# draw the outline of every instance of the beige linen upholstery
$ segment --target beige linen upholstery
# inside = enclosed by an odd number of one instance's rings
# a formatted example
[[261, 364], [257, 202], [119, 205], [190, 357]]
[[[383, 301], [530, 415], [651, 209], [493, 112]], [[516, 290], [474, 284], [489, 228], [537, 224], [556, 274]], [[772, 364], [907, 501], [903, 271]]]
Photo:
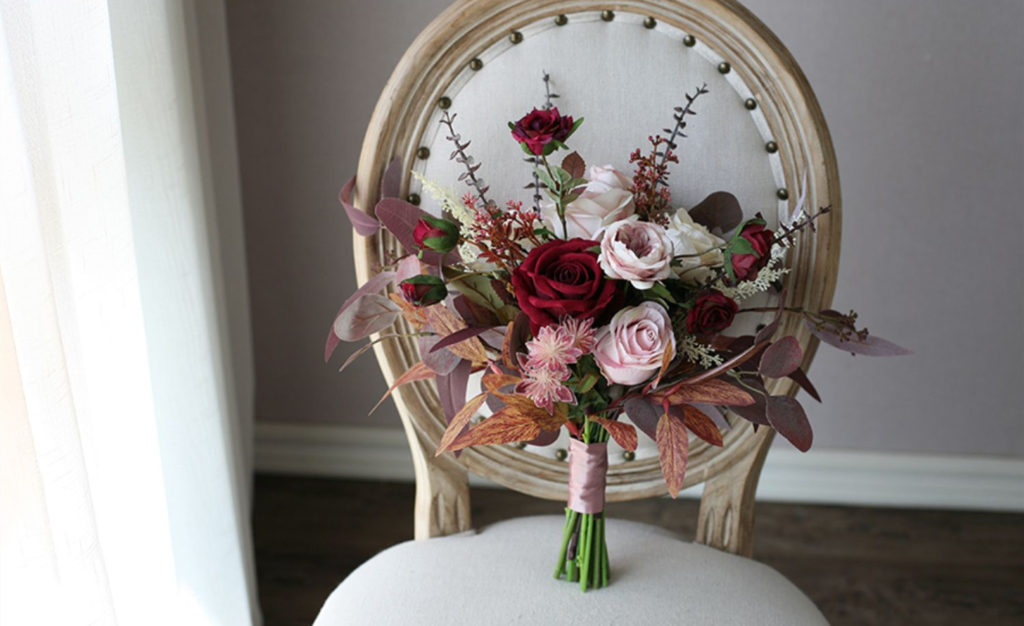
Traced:
[[795, 626], [828, 624], [819, 611], [792, 583], [767, 565], [701, 545], [686, 542], [664, 529], [625, 520], [609, 520], [606, 529], [614, 582], [608, 587], [581, 593], [577, 584], [552, 579], [563, 522], [562, 516], [537, 516], [499, 522], [480, 531], [404, 543], [385, 550], [352, 573], [329, 598], [313, 626], [335, 626], [346, 624], [402, 625], [521, 624], [577, 624], [591, 626], [610, 624], [646, 624]]

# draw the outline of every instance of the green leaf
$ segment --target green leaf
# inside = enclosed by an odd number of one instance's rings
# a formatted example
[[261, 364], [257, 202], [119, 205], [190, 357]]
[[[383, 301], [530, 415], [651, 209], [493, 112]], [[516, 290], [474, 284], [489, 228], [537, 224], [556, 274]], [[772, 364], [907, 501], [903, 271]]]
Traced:
[[652, 294], [670, 303], [676, 303], [675, 299], [666, 287], [661, 283], [656, 282], [648, 291]]
[[541, 167], [537, 167], [535, 171], [538, 177], [545, 186], [551, 191], [555, 191], [558, 187], [545, 168]]
[[581, 380], [577, 389], [579, 393], [586, 393], [590, 391], [599, 380], [600, 376], [593, 372], [590, 372]]
[[496, 292], [490, 278], [484, 274], [464, 273], [445, 267], [445, 276], [449, 286], [464, 295], [475, 303], [498, 314], [507, 305]]

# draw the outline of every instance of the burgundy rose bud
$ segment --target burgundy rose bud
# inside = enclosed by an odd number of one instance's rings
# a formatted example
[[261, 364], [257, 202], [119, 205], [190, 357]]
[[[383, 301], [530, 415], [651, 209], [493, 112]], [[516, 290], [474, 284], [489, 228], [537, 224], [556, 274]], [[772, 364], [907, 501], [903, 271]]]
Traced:
[[457, 225], [446, 220], [429, 216], [423, 216], [417, 223], [413, 232], [413, 238], [418, 246], [442, 253], [446, 253], [455, 248], [459, 239], [459, 229]]
[[420, 274], [407, 279], [400, 283], [400, 290], [403, 297], [407, 302], [416, 306], [429, 306], [443, 301], [448, 293], [446, 286], [440, 278], [432, 275]]
[[760, 217], [747, 221], [737, 234], [733, 237], [729, 244], [731, 268], [731, 273], [737, 281], [754, 280], [757, 275], [768, 263], [771, 257], [771, 247], [774, 240], [774, 233], [766, 227], [766, 222]]
[[734, 300], [717, 291], [703, 292], [698, 296], [695, 305], [689, 312], [686, 319], [686, 326], [689, 333], [695, 335], [705, 335], [722, 331], [731, 325], [738, 310], [738, 305]]
[[523, 147], [526, 152], [535, 155], [549, 155], [562, 145], [581, 123], [582, 119], [575, 122], [571, 116], [561, 116], [556, 106], [549, 109], [535, 109], [515, 123], [509, 122], [509, 127], [512, 131], [512, 135]]

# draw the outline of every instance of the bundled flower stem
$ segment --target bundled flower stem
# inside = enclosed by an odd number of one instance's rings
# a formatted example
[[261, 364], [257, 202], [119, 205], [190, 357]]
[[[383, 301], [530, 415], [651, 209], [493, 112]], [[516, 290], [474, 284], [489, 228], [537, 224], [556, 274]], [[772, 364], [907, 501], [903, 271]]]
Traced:
[[[589, 588], [599, 588], [609, 585], [610, 568], [605, 538], [605, 519], [603, 511], [588, 513], [580, 512], [568, 505], [565, 510], [566, 515], [559, 555], [554, 575], [557, 580], [564, 575], [569, 582], [579, 582], [581, 591], [585, 591]], [[587, 421], [581, 430], [580, 441], [585, 445], [606, 443], [609, 439], [609, 433], [598, 423]], [[604, 475], [587, 477], [583, 480], [601, 480], [600, 492], [604, 493]], [[570, 485], [574, 482], [570, 476]]]

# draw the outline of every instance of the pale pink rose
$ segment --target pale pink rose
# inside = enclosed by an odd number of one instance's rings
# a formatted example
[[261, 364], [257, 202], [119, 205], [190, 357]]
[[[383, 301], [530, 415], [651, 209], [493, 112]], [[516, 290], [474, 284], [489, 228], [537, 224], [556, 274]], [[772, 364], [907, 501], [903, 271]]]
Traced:
[[[591, 167], [587, 175], [588, 183], [581, 196], [566, 206], [566, 239], [580, 238], [591, 240], [603, 228], [615, 222], [634, 214], [635, 210], [632, 193], [628, 190], [632, 181], [610, 166]], [[564, 235], [554, 202], [541, 202], [541, 215], [551, 231], [560, 237]]]
[[585, 193], [596, 194], [602, 194], [610, 190], [616, 189], [623, 190], [629, 190], [632, 185], [632, 181], [627, 177], [610, 165], [592, 166], [588, 171], [586, 175], [588, 182]]
[[604, 376], [609, 382], [627, 385], [637, 385], [650, 379], [659, 371], [665, 352], [669, 353], [669, 360], [675, 356], [675, 342], [670, 319], [664, 307], [655, 302], [647, 301], [637, 306], [623, 309], [615, 314], [609, 324], [598, 331], [593, 354]]
[[671, 264], [674, 249], [672, 241], [663, 227], [653, 223], [640, 221], [634, 216], [610, 225], [604, 232], [601, 240], [599, 262], [608, 277], [630, 281], [632, 285], [638, 289], [650, 289], [656, 281], [672, 276]]

